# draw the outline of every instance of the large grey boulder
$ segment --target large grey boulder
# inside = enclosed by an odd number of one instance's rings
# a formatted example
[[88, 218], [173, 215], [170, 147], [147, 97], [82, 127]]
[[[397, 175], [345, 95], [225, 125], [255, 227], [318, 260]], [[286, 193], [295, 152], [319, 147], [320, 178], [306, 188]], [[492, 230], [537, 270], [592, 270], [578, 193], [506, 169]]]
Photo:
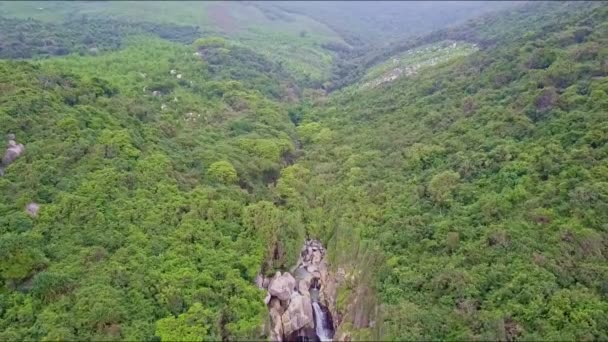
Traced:
[[306, 327], [310, 328], [314, 328], [314, 321], [311, 301], [309, 297], [300, 295], [298, 292], [294, 292], [291, 297], [288, 308], [283, 314], [281, 318], [283, 325], [283, 332], [286, 337], [295, 331]]
[[2, 159], [2, 165], [5, 167], [12, 163], [18, 157], [25, 151], [24, 145], [22, 144], [18, 144], [13, 140], [9, 140], [8, 147]]
[[270, 319], [270, 341], [282, 341], [283, 334], [283, 330], [282, 315], [285, 312], [281, 305], [280, 301], [276, 298], [271, 298], [268, 304]]
[[313, 279], [313, 275], [307, 272], [302, 272], [302, 276], [298, 278], [298, 286], [297, 286], [299, 293], [303, 295], [304, 296], [310, 297], [310, 295], [309, 290]]
[[296, 285], [296, 280], [288, 271], [281, 275], [281, 273], [277, 272], [270, 282], [268, 286], [268, 292], [272, 295], [283, 301], [288, 300], [291, 296]]

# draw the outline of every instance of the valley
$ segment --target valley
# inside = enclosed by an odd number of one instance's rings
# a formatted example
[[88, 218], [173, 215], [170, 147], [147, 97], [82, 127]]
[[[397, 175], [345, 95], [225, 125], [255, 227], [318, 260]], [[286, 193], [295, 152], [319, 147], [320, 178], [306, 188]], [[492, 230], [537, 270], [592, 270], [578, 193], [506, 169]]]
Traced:
[[257, 2], [23, 2], [0, 2], [0, 128], [4, 143], [0, 182], [0, 340], [292, 341], [447, 340], [604, 340], [608, 338], [608, 117], [608, 7], [602, 2], [449, 3]]

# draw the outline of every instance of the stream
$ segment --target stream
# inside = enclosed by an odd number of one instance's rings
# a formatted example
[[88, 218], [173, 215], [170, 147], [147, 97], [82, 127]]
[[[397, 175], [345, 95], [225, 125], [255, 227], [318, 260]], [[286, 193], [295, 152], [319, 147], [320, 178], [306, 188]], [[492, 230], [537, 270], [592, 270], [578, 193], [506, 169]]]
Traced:
[[268, 290], [265, 302], [268, 308], [270, 320], [270, 340], [275, 341], [332, 341], [334, 333], [334, 324], [328, 306], [330, 299], [326, 292], [326, 282], [328, 278], [328, 269], [325, 257], [325, 250], [320, 241], [307, 239], [302, 247], [297, 264], [292, 268], [291, 272], [277, 272], [271, 279], [258, 275], [256, 282], [259, 287]]
[[314, 312], [315, 320], [315, 330], [316, 334], [320, 341], [324, 342], [327, 341], [332, 341], [333, 327], [328, 327], [329, 320], [327, 318], [325, 313], [316, 301], [312, 303]]

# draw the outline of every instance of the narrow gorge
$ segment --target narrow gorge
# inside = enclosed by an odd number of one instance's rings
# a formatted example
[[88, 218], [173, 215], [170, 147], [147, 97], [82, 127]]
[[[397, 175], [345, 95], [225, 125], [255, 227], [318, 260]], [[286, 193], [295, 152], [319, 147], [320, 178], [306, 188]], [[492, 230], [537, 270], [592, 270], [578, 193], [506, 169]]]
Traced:
[[335, 305], [335, 290], [325, 257], [326, 252], [321, 242], [317, 240], [306, 240], [301, 250], [297, 264], [288, 272], [277, 272], [271, 279], [258, 275], [256, 282], [258, 287], [268, 290], [265, 300], [269, 313], [270, 323], [268, 328], [270, 339], [274, 341], [331, 341], [335, 331], [335, 327], [331, 312]]

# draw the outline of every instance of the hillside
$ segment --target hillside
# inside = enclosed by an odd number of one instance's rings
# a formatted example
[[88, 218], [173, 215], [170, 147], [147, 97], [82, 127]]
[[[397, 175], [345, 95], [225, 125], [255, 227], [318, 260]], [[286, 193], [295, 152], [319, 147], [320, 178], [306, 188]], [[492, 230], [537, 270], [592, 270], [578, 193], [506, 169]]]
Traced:
[[[63, 31], [64, 27], [71, 31], [84, 30], [89, 31], [88, 47], [102, 48], [105, 44], [96, 44], [94, 37], [104, 36], [105, 31], [115, 29], [117, 25], [139, 26], [143, 23], [157, 27], [176, 27], [181, 30], [195, 31], [194, 39], [204, 35], [214, 35], [232, 39], [272, 60], [281, 62], [304, 82], [311, 83], [319, 83], [329, 76], [333, 54], [320, 46], [329, 43], [343, 43], [341, 37], [323, 24], [308, 17], [277, 10], [272, 11], [262, 11], [253, 4], [245, 2], [215, 2], [193, 1], [169, 2], [153, 1], [50, 1], [42, 3], [38, 1], [0, 2], [0, 16], [10, 19], [31, 19], [40, 26], [47, 25], [44, 29], [38, 27], [35, 31], [39, 35], [45, 31], [50, 35]], [[94, 26], [88, 23], [79, 25], [72, 18], [77, 18], [86, 21], [99, 21]], [[124, 36], [125, 30], [121, 29], [119, 34]], [[10, 31], [10, 26], [11, 22], [5, 27]]]
[[[306, 208], [303, 213], [315, 235], [322, 236], [334, 258], [332, 263], [342, 266], [348, 280], [338, 292], [335, 316], [342, 317], [340, 338], [403, 340], [558, 340], [607, 339], [608, 303], [606, 288], [608, 241], [605, 224], [608, 211], [608, 135], [606, 118], [608, 81], [606, 41], [608, 10], [603, 4], [560, 4], [547, 12], [527, 12], [520, 22], [513, 20], [511, 25], [528, 33], [513, 39], [502, 38], [492, 47], [371, 89], [348, 88], [313, 106], [298, 128], [306, 155], [292, 167], [307, 175], [307, 186], [300, 193], [286, 195], [286, 202], [297, 211]], [[529, 15], [544, 15], [543, 25], [523, 27]]]
[[[243, 230], [242, 221], [248, 219], [242, 208], [268, 197], [266, 188], [294, 148], [294, 131], [284, 106], [271, 98], [273, 91], [256, 80], [254, 53], [240, 48], [202, 41], [196, 47], [184, 47], [155, 39], [134, 40], [124, 50], [99, 56], [50, 59], [40, 63], [2, 62], [0, 122], [3, 128], [26, 146], [27, 153], [5, 169], [5, 176], [0, 178], [2, 223], [0, 269], [2, 276], [2, 315], [0, 331], [1, 340], [48, 339], [109, 339], [144, 340], [156, 335], [166, 341], [201, 335], [208, 339], [240, 339], [255, 335], [264, 316], [263, 297], [251, 283], [263, 259], [264, 239], [250, 230]], [[210, 54], [223, 53], [222, 71], [214, 72]], [[268, 73], [272, 65], [256, 72], [276, 84], [281, 80]], [[41, 208], [30, 217], [22, 208], [33, 201]], [[198, 321], [196, 331], [189, 331], [184, 319], [191, 316]], [[198, 49], [209, 61], [192, 55]], [[245, 75], [241, 83], [233, 75]], [[246, 87], [253, 80], [257, 88]], [[231, 57], [240, 62], [231, 65]], [[221, 76], [231, 70], [230, 77]]]
[[[451, 3], [434, 12], [432, 5], [384, 3], [366, 18], [363, 4], [266, 2], [0, 2], [0, 125], [6, 148], [0, 170], [0, 340], [77, 340], [228, 341], [309, 338], [343, 340], [608, 340], [608, 134], [608, 6], [600, 2], [555, 2], [519, 4]], [[413, 7], [416, 14], [399, 21]]]
[[139, 32], [150, 32], [164, 38], [188, 43], [201, 36], [213, 35], [231, 39], [263, 55], [272, 61], [281, 63], [303, 86], [318, 88], [336, 75], [335, 64], [355, 55], [366, 54], [371, 50], [386, 46], [397, 40], [452, 25], [480, 14], [512, 6], [510, 2], [501, 3], [483, 2], [442, 3], [440, 10], [424, 2], [401, 3], [395, 2], [296, 2], [252, 1], [233, 2], [207, 1], [44, 1], [0, 1], [0, 25], [5, 36], [2, 43], [9, 46], [8, 51], [18, 48], [18, 53], [9, 53], [10, 58], [27, 58], [38, 55], [64, 55], [75, 51], [87, 54], [94, 51], [120, 48], [121, 37]]

